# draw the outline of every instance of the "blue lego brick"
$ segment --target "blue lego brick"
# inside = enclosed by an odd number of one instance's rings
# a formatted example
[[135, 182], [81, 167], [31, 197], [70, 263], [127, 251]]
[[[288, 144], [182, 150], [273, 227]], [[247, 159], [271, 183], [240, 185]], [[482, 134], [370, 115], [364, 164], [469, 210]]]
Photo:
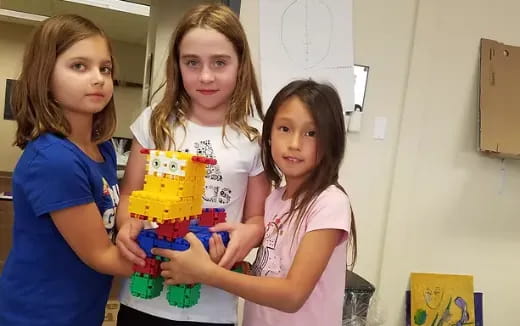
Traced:
[[156, 239], [154, 242], [154, 247], [164, 249], [171, 249], [170, 245], [170, 241], [169, 241], [166, 239]]
[[153, 256], [151, 252], [151, 249], [155, 247], [155, 243], [157, 239], [157, 237], [154, 231], [155, 230], [150, 230], [146, 229], [148, 230], [142, 230], [138, 236], [137, 239], [137, 243], [138, 241], [140, 247], [144, 250], [148, 258], [154, 257]]
[[[141, 231], [137, 238], [139, 245], [146, 253], [147, 257], [151, 258], [155, 256], [151, 252], [151, 248], [157, 248], [170, 249], [180, 251], [184, 251], [188, 249], [189, 245], [188, 241], [183, 238], [178, 238], [171, 241], [164, 239], [158, 239], [155, 229], [147, 229]], [[209, 230], [210, 227], [194, 225], [189, 226], [190, 233], [192, 231], [203, 244], [206, 250], [209, 250], [209, 240], [212, 234]], [[227, 246], [230, 240], [229, 233], [225, 231], [217, 232], [222, 238], [224, 245]]]
[[[209, 231], [209, 227], [203, 226], [199, 226], [195, 224], [196, 225], [190, 225], [189, 230], [190, 232], [194, 233], [197, 237], [203, 244], [206, 250], [209, 250], [209, 240], [213, 232]], [[220, 231], [222, 232], [217, 232], [222, 238], [224, 245], [227, 246], [229, 242], [230, 238], [229, 237], [229, 233], [226, 231]]]
[[178, 238], [171, 241], [170, 241], [166, 239], [155, 239], [154, 242], [154, 247], [158, 248], [169, 249], [180, 251], [184, 251], [188, 249], [189, 247], [189, 242], [183, 238]]
[[170, 245], [170, 249], [180, 251], [184, 251], [188, 249], [189, 247], [190, 246], [188, 241], [183, 238], [176, 238]]

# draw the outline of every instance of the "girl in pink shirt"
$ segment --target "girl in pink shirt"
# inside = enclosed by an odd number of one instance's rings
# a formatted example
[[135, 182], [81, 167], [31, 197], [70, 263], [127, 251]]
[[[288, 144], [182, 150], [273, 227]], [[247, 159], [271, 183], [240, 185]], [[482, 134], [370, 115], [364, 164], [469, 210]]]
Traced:
[[[342, 107], [338, 94], [332, 87], [309, 80], [298, 80], [287, 85], [276, 95], [265, 117], [263, 128], [262, 156], [265, 172], [276, 188], [266, 200], [265, 213], [265, 236], [253, 267], [254, 276], [234, 273], [213, 263], [203, 246], [191, 233], [186, 236], [192, 247], [184, 252], [157, 249], [153, 253], [171, 259], [161, 265], [167, 284], [202, 283], [223, 289], [246, 299], [244, 326], [293, 325], [326, 325], [341, 326], [347, 259], [347, 245], [352, 243], [352, 256], [354, 262], [356, 254], [355, 225], [348, 197], [338, 181], [338, 174], [345, 148], [345, 129]], [[280, 186], [284, 178], [286, 185]]]

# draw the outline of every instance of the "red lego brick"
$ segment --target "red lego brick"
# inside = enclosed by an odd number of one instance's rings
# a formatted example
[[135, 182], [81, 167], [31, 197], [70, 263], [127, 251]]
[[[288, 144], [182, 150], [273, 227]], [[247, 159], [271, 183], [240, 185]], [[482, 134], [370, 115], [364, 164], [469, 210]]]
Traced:
[[223, 214], [219, 214], [215, 216], [214, 223], [215, 225], [219, 223], [224, 223], [226, 221], [226, 217], [227, 217], [225, 213]]
[[217, 162], [216, 159], [204, 157], [202, 156], [193, 156], [191, 161], [203, 163], [209, 165], [216, 165]]
[[156, 233], [159, 239], [166, 239], [170, 241], [176, 238], [181, 238], [185, 236], [188, 232], [190, 222], [188, 219], [183, 221], [169, 222], [162, 223], [164, 224], [159, 224], [158, 228], [156, 229]]
[[227, 214], [226, 213], [223, 209], [217, 209], [219, 208], [214, 209], [204, 208], [201, 214], [196, 217], [200, 220], [199, 221], [198, 225], [201, 226], [207, 226], [211, 227], [219, 223], [222, 223], [226, 221]]
[[213, 215], [213, 211], [209, 209], [203, 209], [202, 213], [196, 217], [199, 219], [199, 226], [213, 226], [213, 219], [214, 221]]
[[154, 258], [145, 258], [145, 266], [141, 266], [134, 263], [133, 270], [136, 272], [143, 274], [150, 275], [154, 278], [159, 276], [161, 271], [160, 268], [160, 263], [162, 263]]

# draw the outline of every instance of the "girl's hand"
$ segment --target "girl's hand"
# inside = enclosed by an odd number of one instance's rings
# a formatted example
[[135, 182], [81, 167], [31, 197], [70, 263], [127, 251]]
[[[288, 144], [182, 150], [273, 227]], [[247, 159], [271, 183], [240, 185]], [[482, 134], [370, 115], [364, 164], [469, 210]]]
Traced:
[[136, 240], [140, 232], [143, 228], [143, 222], [140, 220], [132, 218], [129, 218], [121, 227], [117, 235], [116, 244], [121, 254], [127, 259], [138, 265], [143, 266], [145, 265], [145, 260], [146, 254], [139, 246]]
[[212, 261], [217, 264], [220, 262], [225, 253], [226, 249], [221, 236], [217, 233], [213, 233], [213, 234], [209, 240], [209, 254]]
[[215, 266], [206, 250], [198, 238], [191, 232], [184, 237], [190, 244], [190, 248], [185, 251], [178, 251], [156, 248], [152, 249], [153, 254], [169, 259], [169, 261], [161, 263], [162, 275], [165, 279], [165, 283], [169, 285], [180, 284], [185, 284], [202, 283], [211, 275], [211, 271]]
[[228, 231], [230, 235], [230, 240], [223, 256], [219, 261], [218, 265], [227, 269], [230, 269], [236, 262], [241, 261], [247, 256], [251, 249], [257, 246], [264, 233], [263, 224], [261, 225], [253, 223], [220, 223], [209, 229], [211, 232]]

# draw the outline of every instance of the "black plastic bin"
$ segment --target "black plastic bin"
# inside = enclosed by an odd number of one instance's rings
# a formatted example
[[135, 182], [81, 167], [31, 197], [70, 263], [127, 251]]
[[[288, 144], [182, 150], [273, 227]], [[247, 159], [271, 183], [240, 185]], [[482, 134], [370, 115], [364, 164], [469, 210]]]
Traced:
[[343, 309], [343, 326], [365, 326], [367, 317], [370, 300], [376, 288], [369, 282], [360, 276], [353, 272], [347, 270], [346, 278], [345, 299]]

